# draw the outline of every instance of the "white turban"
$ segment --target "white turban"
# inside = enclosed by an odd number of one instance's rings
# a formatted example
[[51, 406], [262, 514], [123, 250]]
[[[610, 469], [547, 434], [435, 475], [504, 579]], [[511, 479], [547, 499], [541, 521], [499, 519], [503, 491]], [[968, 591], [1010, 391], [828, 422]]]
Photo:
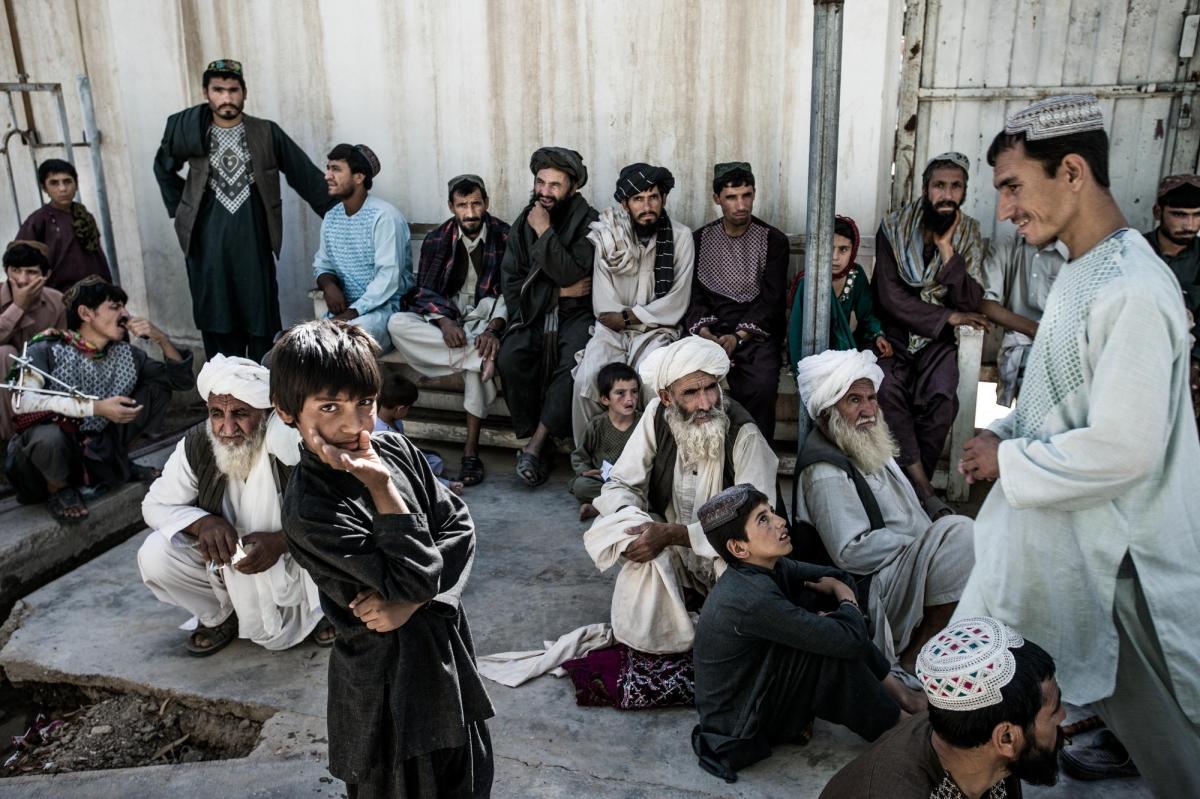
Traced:
[[646, 357], [638, 367], [643, 383], [655, 391], [665, 389], [677, 380], [700, 370], [719, 379], [728, 373], [730, 366], [729, 358], [724, 349], [717, 343], [697, 336], [690, 336], [655, 350]]
[[242, 357], [228, 357], [218, 353], [202, 367], [197, 380], [197, 390], [206, 403], [210, 395], [230, 395], [255, 408], [266, 409], [271, 407], [269, 384], [269, 370], [253, 361]]
[[853, 383], [861, 379], [869, 379], [877, 391], [884, 377], [882, 369], [876, 364], [877, 358], [873, 352], [848, 350], [843, 351], [830, 350], [801, 359], [797, 366], [797, 381], [800, 394], [810, 417], [816, 419], [822, 411], [836, 404], [845, 394]]

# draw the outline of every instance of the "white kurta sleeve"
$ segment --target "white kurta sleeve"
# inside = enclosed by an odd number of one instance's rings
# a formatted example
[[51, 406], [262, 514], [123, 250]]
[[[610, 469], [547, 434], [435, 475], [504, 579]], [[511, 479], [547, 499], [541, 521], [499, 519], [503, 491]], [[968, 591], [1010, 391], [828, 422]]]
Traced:
[[185, 441], [181, 439], [164, 466], [162, 475], [152, 483], [142, 503], [142, 513], [145, 523], [176, 545], [186, 545], [192, 543], [189, 538], [179, 532], [199, 519], [210, 514], [193, 504], [198, 497], [198, 480], [186, 458]]
[[1172, 412], [1180, 412], [1170, 391], [1174, 363], [1188, 343], [1177, 339], [1169, 318], [1174, 309], [1163, 307], [1153, 296], [1122, 285], [1122, 290], [1098, 297], [1090, 312], [1081, 357], [1094, 365], [1091, 378], [1060, 402], [1086, 404], [1086, 424], [1040, 440], [1017, 438], [1002, 442], [999, 448], [999, 482], [1012, 508], [1052, 507], [1062, 511], [1082, 510], [1109, 502], [1146, 477], [1160, 461], [1169, 437]]
[[684, 227], [677, 225], [673, 228], [674, 238], [674, 280], [671, 290], [661, 298], [654, 299], [642, 305], [638, 305], [631, 309], [634, 315], [644, 324], [651, 326], [664, 326], [673, 327], [679, 325], [690, 304], [694, 263], [694, 243], [691, 231]]
[[598, 316], [603, 313], [610, 312], [619, 312], [625, 308], [626, 304], [619, 295], [613, 274], [604, 258], [602, 248], [596, 246], [593, 259], [592, 282], [593, 313]]
[[766, 495], [773, 508], [776, 503], [776, 486], [778, 478], [778, 458], [765, 438], [754, 424], [746, 424], [740, 429], [734, 444], [733, 460], [736, 483], [749, 483]]

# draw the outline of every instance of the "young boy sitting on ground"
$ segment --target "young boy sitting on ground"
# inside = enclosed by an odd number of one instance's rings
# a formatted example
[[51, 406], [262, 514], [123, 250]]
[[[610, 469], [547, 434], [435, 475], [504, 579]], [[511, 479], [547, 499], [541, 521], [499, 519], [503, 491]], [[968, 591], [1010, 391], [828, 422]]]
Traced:
[[873, 644], [849, 574], [789, 559], [792, 546], [784, 520], [773, 512], [766, 495], [745, 482], [724, 490], [700, 507], [697, 513], [707, 539], [728, 565], [703, 604], [694, 642], [695, 699], [701, 722], [693, 731], [692, 742], [703, 769], [732, 782], [737, 770], [769, 756], [773, 745], [806, 741], [814, 717], [842, 724], [871, 742], [896, 724], [906, 713], [925, 709], [924, 695], [907, 688], [891, 675], [888, 661]]
[[[415, 383], [402, 375], [393, 373], [384, 379], [377, 403], [377, 417], [374, 431], [404, 433], [404, 421], [419, 396], [419, 391]], [[456, 494], [462, 495], [464, 482], [450, 480], [444, 476], [444, 461], [439, 453], [429, 450], [421, 450], [438, 480]]]
[[494, 712], [475, 667], [471, 637], [461, 597], [473, 563], [475, 528], [464, 502], [437, 482], [422, 453], [405, 437], [390, 433], [375, 433], [375, 403], [381, 382], [377, 362], [378, 346], [363, 328], [323, 319], [293, 327], [276, 345], [271, 367], [271, 397], [280, 418], [299, 430], [304, 447], [285, 491], [281, 522], [293, 557], [317, 582], [322, 608], [338, 633], [329, 661], [328, 722], [330, 773], [347, 782], [348, 797], [488, 797], [494, 770], [486, 721]]
[[599, 496], [607, 476], [605, 465], [609, 468], [616, 463], [640, 416], [637, 406], [640, 392], [640, 379], [635, 369], [625, 363], [615, 362], [603, 366], [597, 376], [597, 386], [601, 404], [607, 412], [591, 419], [586, 428], [580, 445], [572, 452], [571, 459], [576, 476], [569, 485], [570, 491], [580, 502], [579, 518], [584, 521], [600, 514], [590, 502]]

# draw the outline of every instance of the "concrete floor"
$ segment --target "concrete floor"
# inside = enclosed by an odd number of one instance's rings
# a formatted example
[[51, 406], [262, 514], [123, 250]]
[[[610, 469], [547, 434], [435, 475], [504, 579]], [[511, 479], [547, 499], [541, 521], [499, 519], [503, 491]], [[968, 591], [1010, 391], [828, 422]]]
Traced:
[[[13, 681], [73, 682], [171, 696], [263, 720], [278, 712], [324, 718], [326, 653], [307, 643], [284, 653], [268, 653], [241, 640], [205, 661], [188, 657], [182, 648], [184, 612], [157, 603], [137, 578], [135, 556], [142, 534], [31, 595], [18, 608], [20, 622], [0, 657], [0, 663]], [[577, 707], [568, 681], [546, 676], [515, 690], [487, 683], [498, 714], [490, 723], [497, 764], [495, 797], [815, 797], [835, 770], [866, 747], [849, 731], [818, 722], [814, 739], [807, 747], [781, 747], [769, 760], [742, 771], [739, 782], [729, 786], [698, 769], [688, 738], [696, 719], [693, 709], [633, 712]], [[612, 574], [599, 575], [582, 548], [575, 502], [567, 492], [565, 463], [541, 489], [527, 490], [512, 474], [513, 453], [494, 450], [485, 454], [489, 475], [484, 484], [467, 490], [467, 498], [478, 527], [477, 557], [465, 601], [479, 653], [531, 648], [581, 624], [607, 620]], [[253, 758], [234, 761], [0, 781], [0, 797], [114, 797], [179, 795], [180, 791], [268, 797], [341, 795], [340, 783], [329, 782], [319, 744], [297, 751], [276, 750], [266, 741]], [[1034, 797], [1150, 797], [1141, 780], [1081, 785], [1065, 779], [1054, 789], [1027, 789]], [[451, 466], [457, 462], [457, 452], [441, 447]]]

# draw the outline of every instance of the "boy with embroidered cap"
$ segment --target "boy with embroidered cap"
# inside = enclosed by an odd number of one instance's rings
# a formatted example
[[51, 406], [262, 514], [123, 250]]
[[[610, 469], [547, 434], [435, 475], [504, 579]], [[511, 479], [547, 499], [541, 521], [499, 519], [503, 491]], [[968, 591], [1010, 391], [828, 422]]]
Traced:
[[691, 738], [702, 768], [732, 783], [737, 770], [771, 755], [771, 746], [807, 740], [814, 717], [844, 725], [870, 741], [896, 724], [902, 715], [900, 701], [913, 711], [922, 709], [924, 701], [889, 674], [889, 662], [872, 643], [849, 574], [787, 558], [793, 548], [783, 519], [774, 513], [766, 495], [744, 482], [719, 493], [699, 508], [698, 516], [708, 541], [728, 565], [702, 607], [694, 644], [695, 702], [701, 719]]
[[1021, 781], [1037, 785], [1052, 785], [1056, 782], [1059, 726], [1065, 716], [1052, 658], [1040, 647], [1025, 640], [1003, 624], [991, 618], [969, 618], [955, 622], [928, 642], [918, 656], [917, 673], [929, 702], [928, 714], [914, 715], [880, 738], [873, 746], [838, 772], [821, 794], [821, 799], [1014, 799], [1021, 796]]
[[1011, 220], [1034, 247], [1059, 238], [1072, 255], [1053, 286], [1029, 358], [1018, 409], [966, 444], [960, 468], [973, 480], [997, 480], [975, 522], [977, 563], [958, 606], [959, 615], [992, 615], [1045, 642], [1059, 664], [1065, 699], [1075, 705], [1092, 704], [1126, 748], [1157, 796], [1200, 796], [1200, 753], [1200, 643], [1194, 633], [1195, 598], [1200, 592], [1200, 496], [1195, 489], [1200, 450], [1189, 394], [1190, 341], [1187, 314], [1178, 281], [1141, 234], [1129, 228], [1109, 189], [1108, 142], [1100, 104], [1091, 96], [1065, 96], [1043, 100], [1011, 116], [988, 150], [1001, 220]]

